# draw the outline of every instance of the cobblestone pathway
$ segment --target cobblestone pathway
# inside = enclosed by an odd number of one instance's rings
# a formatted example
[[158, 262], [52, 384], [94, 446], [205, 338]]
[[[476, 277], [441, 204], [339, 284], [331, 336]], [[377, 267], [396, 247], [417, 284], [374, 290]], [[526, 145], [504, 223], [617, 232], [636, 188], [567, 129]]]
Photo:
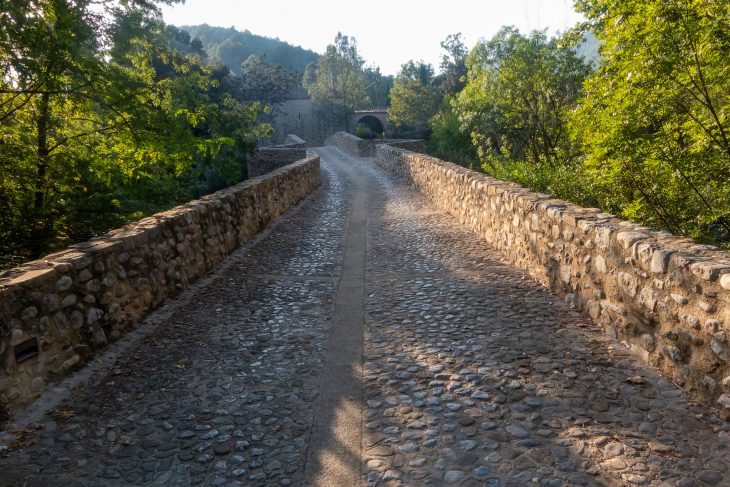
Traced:
[[0, 453], [0, 485], [54, 486], [211, 485], [405, 485], [517, 486], [626, 485], [683, 486], [730, 485], [727, 424], [701, 407], [690, 404], [679, 390], [632, 358], [624, 348], [545, 291], [522, 272], [502, 264], [499, 254], [479, 241], [417, 193], [389, 179], [368, 159], [356, 159], [329, 148], [320, 150], [325, 176], [322, 188], [257, 241], [231, 256], [218, 272], [155, 315], [158, 323], [126, 349], [111, 367], [97, 372], [27, 430], [0, 432], [0, 445], [14, 445]]

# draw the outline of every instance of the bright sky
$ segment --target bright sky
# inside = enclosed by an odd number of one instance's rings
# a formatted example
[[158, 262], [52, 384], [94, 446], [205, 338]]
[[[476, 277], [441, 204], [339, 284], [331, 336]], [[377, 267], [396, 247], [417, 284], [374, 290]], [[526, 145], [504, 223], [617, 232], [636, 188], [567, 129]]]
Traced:
[[573, 9], [572, 0], [453, 0], [445, 2], [432, 2], [428, 0], [369, 0], [357, 1], [313, 0], [186, 0], [186, 4], [162, 8], [166, 23], [177, 25], [190, 25], [204, 23], [250, 31], [255, 34], [272, 37], [322, 53], [338, 32], [357, 38], [359, 51], [369, 65], [379, 65], [383, 74], [396, 74], [402, 64], [411, 59], [428, 61], [438, 70], [441, 53], [440, 43], [449, 34], [461, 32], [469, 49], [481, 38], [490, 38], [502, 25], [514, 25], [524, 33], [537, 29], [548, 29], [550, 34], [572, 27], [581, 18]]

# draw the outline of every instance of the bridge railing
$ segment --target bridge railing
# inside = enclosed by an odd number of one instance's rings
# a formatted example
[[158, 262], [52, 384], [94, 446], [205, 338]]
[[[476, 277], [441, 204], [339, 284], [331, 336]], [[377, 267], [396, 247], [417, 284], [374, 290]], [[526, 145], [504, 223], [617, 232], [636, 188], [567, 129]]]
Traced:
[[286, 143], [280, 145], [259, 147], [256, 151], [247, 161], [247, 173], [249, 178], [257, 177], [268, 173], [274, 170], [306, 157], [306, 141], [295, 135], [289, 134], [286, 139]]
[[213, 269], [230, 253], [311, 192], [320, 182], [319, 157], [306, 157], [266, 174], [110, 232], [102, 236], [0, 274], [0, 417], [29, 402], [45, 389], [50, 376], [62, 376], [89, 359], [109, 342], [119, 338], [145, 318], [148, 313], [202, 275]]
[[377, 162], [382, 168], [414, 186], [482, 238], [501, 251], [511, 263], [523, 269], [571, 305], [585, 312], [608, 333], [646, 362], [658, 368], [702, 401], [730, 408], [730, 271], [730, 256], [727, 252], [622, 220], [593, 208], [585, 208], [499, 180], [429, 156], [382, 144], [377, 149]]

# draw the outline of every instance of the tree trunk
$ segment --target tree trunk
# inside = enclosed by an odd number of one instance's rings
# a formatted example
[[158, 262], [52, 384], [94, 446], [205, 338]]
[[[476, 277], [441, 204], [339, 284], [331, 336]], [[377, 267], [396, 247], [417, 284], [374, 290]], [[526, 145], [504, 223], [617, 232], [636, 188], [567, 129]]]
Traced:
[[32, 229], [30, 246], [33, 257], [39, 257], [45, 246], [49, 231], [49, 224], [45, 209], [45, 198], [47, 186], [47, 173], [49, 165], [49, 155], [48, 134], [50, 127], [50, 97], [49, 93], [42, 93], [40, 101], [36, 127], [37, 133], [37, 171], [34, 192]]
[[350, 133], [349, 120], [349, 113], [347, 103], [346, 95], [344, 93], [344, 89], [343, 92], [343, 118], [345, 130], [345, 132]]

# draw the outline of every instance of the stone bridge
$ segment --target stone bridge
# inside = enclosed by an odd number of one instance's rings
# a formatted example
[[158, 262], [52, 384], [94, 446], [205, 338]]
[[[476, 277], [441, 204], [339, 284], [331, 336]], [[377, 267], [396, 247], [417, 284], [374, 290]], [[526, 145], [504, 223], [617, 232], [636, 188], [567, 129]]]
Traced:
[[[319, 148], [306, 159], [136, 225], [15, 272], [4, 280], [2, 401], [11, 417], [0, 434], [0, 485], [37, 486], [238, 485], [394, 486], [449, 485], [472, 486], [677, 486], [728, 485], [729, 426], [719, 411], [696, 401], [723, 407], [726, 382], [724, 325], [729, 279], [721, 254], [540, 195], [396, 146], [378, 146], [377, 157], [357, 157], [335, 146]], [[329, 140], [342, 147], [358, 147], [343, 133]], [[53, 352], [68, 365], [57, 369]], [[23, 404], [45, 389], [31, 406]]]
[[357, 124], [362, 124], [366, 126], [375, 134], [386, 134], [388, 127], [388, 113], [386, 108], [367, 109], [357, 110], [351, 115], [349, 125], [353, 131]]

